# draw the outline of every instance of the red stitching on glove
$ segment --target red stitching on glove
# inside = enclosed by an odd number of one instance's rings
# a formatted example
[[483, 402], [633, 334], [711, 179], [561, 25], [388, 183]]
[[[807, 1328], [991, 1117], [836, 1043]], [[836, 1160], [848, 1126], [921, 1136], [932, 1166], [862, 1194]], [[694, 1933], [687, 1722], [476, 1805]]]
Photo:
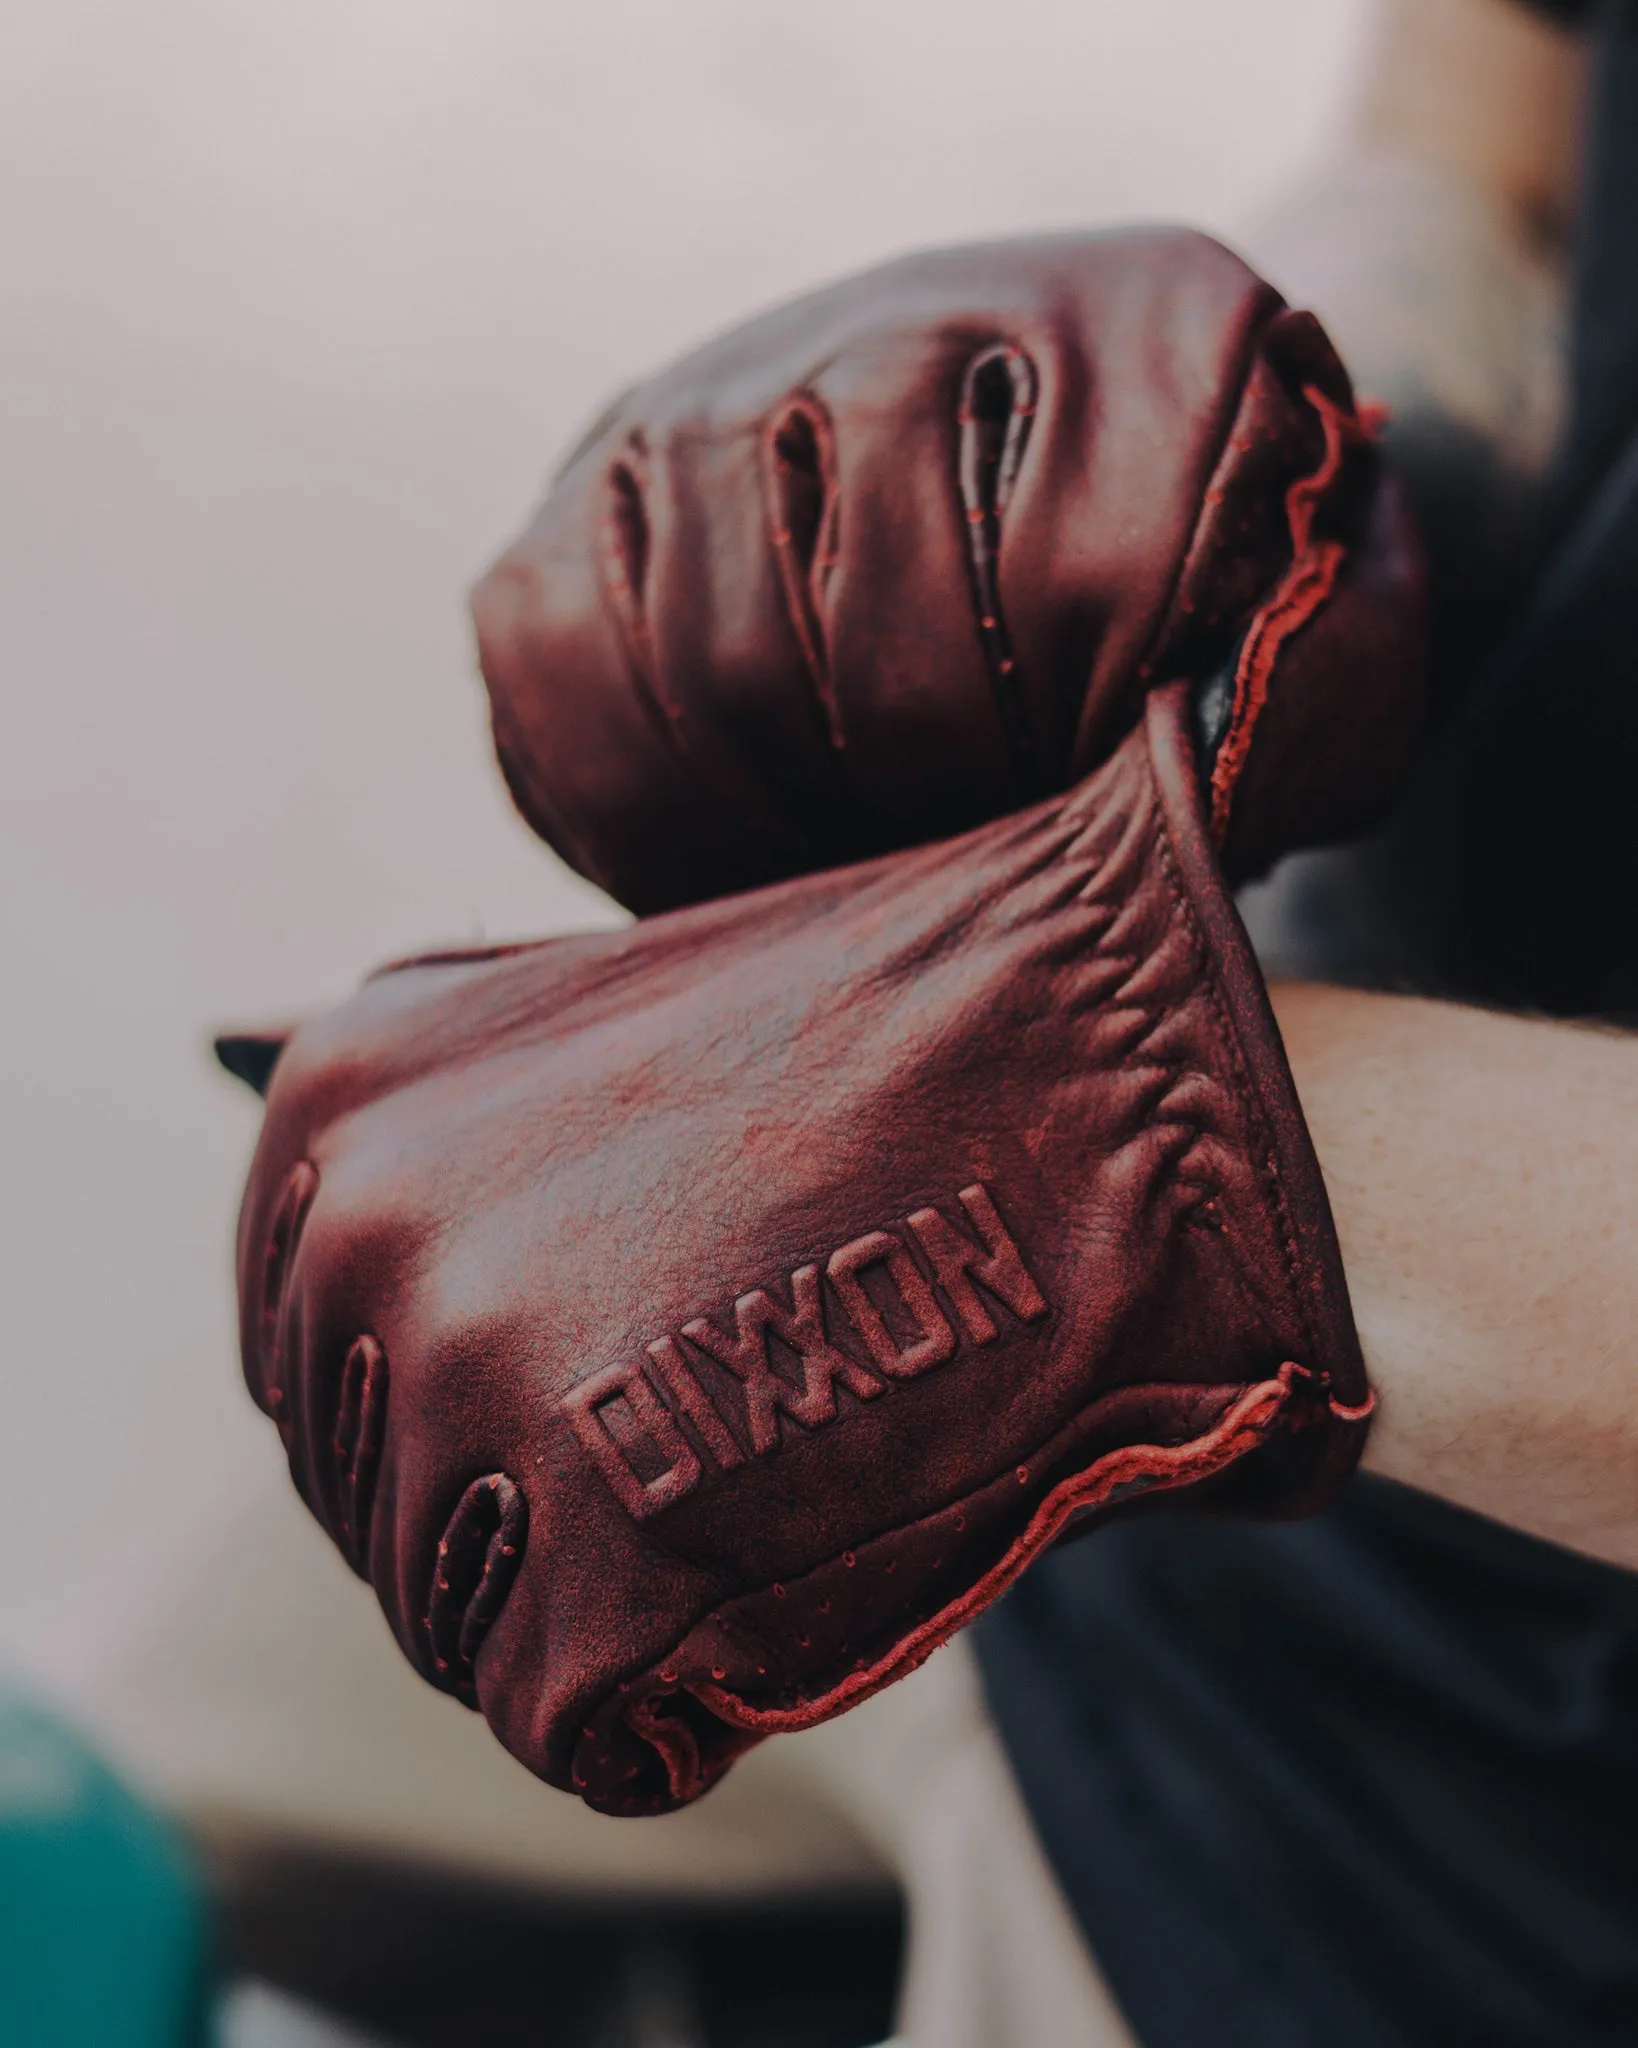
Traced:
[[[1168, 1490], [1194, 1485], [1228, 1468], [1273, 1437], [1300, 1382], [1312, 1378], [1305, 1367], [1288, 1360], [1275, 1378], [1249, 1386], [1210, 1431], [1182, 1446], [1134, 1445], [1111, 1453], [1056, 1486], [1039, 1505], [1022, 1535], [980, 1581], [902, 1640], [876, 1664], [856, 1671], [828, 1692], [792, 1708], [756, 1708], [708, 1683], [690, 1689], [727, 1726], [764, 1734], [801, 1729], [830, 1718], [911, 1672], [997, 1598], [1076, 1520], [1127, 1492]], [[646, 1723], [641, 1732], [653, 1739]]]
[[1293, 549], [1293, 560], [1269, 600], [1254, 617], [1243, 643], [1235, 675], [1234, 702], [1229, 729], [1219, 749], [1211, 780], [1211, 826], [1219, 848], [1226, 837], [1234, 789], [1243, 769], [1282, 649], [1330, 599], [1347, 550], [1340, 541], [1315, 539], [1314, 527], [1321, 504], [1340, 474], [1347, 451], [1369, 432], [1353, 412], [1344, 410], [1315, 386], [1304, 386], [1304, 396], [1319, 414], [1325, 434], [1325, 451], [1316, 471], [1290, 485], [1285, 504]]

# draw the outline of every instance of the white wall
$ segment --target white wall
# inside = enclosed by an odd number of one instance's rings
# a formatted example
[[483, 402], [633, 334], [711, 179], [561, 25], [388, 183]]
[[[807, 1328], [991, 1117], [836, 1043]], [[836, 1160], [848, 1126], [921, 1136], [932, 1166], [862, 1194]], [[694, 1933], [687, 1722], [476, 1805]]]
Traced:
[[[228, 1248], [255, 1109], [206, 1060], [209, 1027], [322, 1002], [395, 950], [608, 915], [515, 824], [490, 764], [463, 611], [463, 586], [530, 506], [551, 455], [612, 386], [765, 301], [911, 244], [1145, 215], [1227, 227], [1322, 146], [1342, 101], [1362, 0], [593, 0], [0, 0], [0, 1200], [1, 1655], [51, 1684], [162, 1782], [187, 1791], [210, 1744], [191, 1724], [240, 1727], [223, 1667], [280, 1651], [303, 1684], [298, 1624], [230, 1656], [221, 1648], [241, 1582], [224, 1565], [250, 1538], [266, 1571], [319, 1581], [335, 1568], [287, 1495], [275, 1443], [240, 1391], [232, 1336]], [[373, 1629], [366, 1595], [337, 1583], [335, 1614]]]

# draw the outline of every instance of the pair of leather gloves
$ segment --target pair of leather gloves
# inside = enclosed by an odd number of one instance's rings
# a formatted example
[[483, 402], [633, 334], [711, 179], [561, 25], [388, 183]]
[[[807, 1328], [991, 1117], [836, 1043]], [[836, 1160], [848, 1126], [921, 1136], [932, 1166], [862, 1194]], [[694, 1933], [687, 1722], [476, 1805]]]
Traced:
[[[1421, 609], [1415, 547], [1342, 368], [1322, 333], [1221, 247], [1190, 233], [1144, 231], [920, 255], [797, 302], [730, 334], [615, 404], [565, 464], [539, 517], [478, 588], [475, 609], [501, 764], [523, 813], [569, 862], [642, 915], [631, 929], [397, 964], [276, 1052], [237, 1244], [245, 1372], [310, 1507], [376, 1593], [410, 1662], [474, 1707], [529, 1769], [614, 1814], [656, 1813], [696, 1797], [761, 1736], [828, 1718], [913, 1668], [1066, 1532], [1155, 1505], [1285, 1517], [1322, 1507], [1358, 1459], [1371, 1406], [1324, 1189], [1231, 887], [1295, 845], [1352, 835], [1391, 797], [1419, 720]], [[248, 1072], [259, 1048], [236, 1039], [223, 1056]]]

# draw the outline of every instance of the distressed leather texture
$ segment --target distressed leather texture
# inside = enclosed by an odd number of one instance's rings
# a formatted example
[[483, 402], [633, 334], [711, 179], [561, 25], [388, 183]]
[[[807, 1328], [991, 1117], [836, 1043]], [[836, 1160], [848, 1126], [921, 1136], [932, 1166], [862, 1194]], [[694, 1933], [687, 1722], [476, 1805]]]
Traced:
[[1230, 725], [1215, 768], [1214, 823], [1231, 880], [1258, 872], [1285, 847], [1348, 837], [1373, 819], [1397, 785], [1422, 696], [1419, 568], [1400, 502], [1358, 417], [1347, 376], [1319, 327], [1214, 241], [1181, 230], [1154, 230], [1016, 242], [918, 255], [809, 296], [736, 330], [618, 400], [568, 460], [538, 516], [475, 591], [474, 612], [500, 762], [525, 817], [571, 864], [642, 913], [953, 833], [1076, 783], [1136, 725], [1146, 693], [1170, 680], [1220, 678]]
[[1322, 1505], [1358, 1456], [1370, 1403], [1327, 1204], [1260, 979], [1220, 871], [1187, 685], [1157, 689], [1107, 759], [1075, 787], [955, 839], [646, 920], [627, 930], [400, 966], [292, 1038], [277, 1063], [241, 1220], [238, 1255], [245, 1371], [311, 1508], [374, 1590], [405, 1653], [428, 1680], [469, 1702], [527, 1767], [611, 1814], [654, 1814], [696, 1797], [761, 1736], [822, 1721], [911, 1669], [1063, 1534], [1155, 1502], [1290, 1515]]
[[503, 767], [527, 816], [582, 871], [649, 916], [632, 930], [398, 966], [316, 1024], [232, 1043], [224, 1057], [270, 1096], [238, 1240], [244, 1366], [309, 1504], [375, 1591], [406, 1654], [540, 1775], [610, 1813], [658, 1813], [697, 1796], [761, 1736], [822, 1721], [911, 1669], [1064, 1535], [1155, 1505], [1290, 1516], [1324, 1505], [1360, 1454], [1371, 1406], [1324, 1191], [1228, 883], [1294, 845], [1353, 831], [1393, 789], [1420, 711], [1420, 583], [1415, 548], [1342, 369], [1319, 330], [1213, 242], [1170, 231], [1023, 244], [922, 256], [816, 295], [720, 341], [615, 405], [568, 463], [542, 513], [476, 593], [480, 643]]

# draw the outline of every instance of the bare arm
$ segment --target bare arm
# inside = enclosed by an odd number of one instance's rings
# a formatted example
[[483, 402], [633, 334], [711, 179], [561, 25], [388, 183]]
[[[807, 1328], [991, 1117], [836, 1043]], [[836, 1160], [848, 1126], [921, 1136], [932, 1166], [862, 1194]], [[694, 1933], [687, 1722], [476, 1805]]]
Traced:
[[1456, 488], [1470, 500], [1472, 533], [1440, 535], [1440, 556], [1468, 569], [1510, 546], [1520, 499], [1545, 469], [1560, 428], [1565, 239], [1576, 191], [1587, 46], [1514, 0], [1376, 0], [1364, 59], [1347, 116], [1329, 140], [1326, 158], [1242, 227], [1244, 246], [1289, 298], [1320, 313], [1364, 392], [1387, 402], [1396, 421], [1395, 454], [1414, 481], [1430, 468], [1439, 474], [1433, 499], [1448, 512]]
[[1293, 984], [1275, 988], [1275, 1005], [1336, 1214], [1359, 1330], [1382, 1405], [1366, 1456], [1368, 1468], [1530, 1532], [1627, 1567], [1638, 1567], [1638, 1037], [1412, 999]]
[[1399, 152], [1456, 175], [1486, 192], [1536, 233], [1557, 239], [1569, 221], [1574, 198], [1586, 63], [1585, 42], [1514, 0], [1381, 0], [1354, 121], [1355, 136], [1367, 147]]

